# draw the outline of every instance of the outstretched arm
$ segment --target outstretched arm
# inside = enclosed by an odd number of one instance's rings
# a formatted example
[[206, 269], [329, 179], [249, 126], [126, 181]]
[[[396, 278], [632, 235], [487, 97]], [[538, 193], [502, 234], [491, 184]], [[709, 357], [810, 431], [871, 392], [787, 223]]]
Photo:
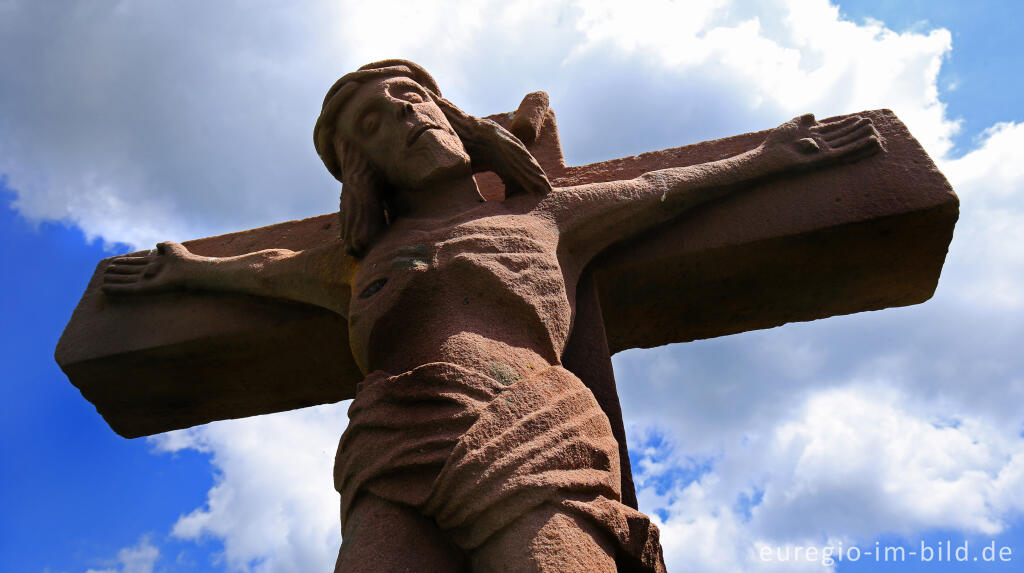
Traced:
[[650, 172], [634, 179], [591, 184], [556, 190], [539, 203], [535, 211], [554, 220], [560, 231], [560, 250], [581, 266], [607, 246], [671, 219], [697, 206], [769, 177], [790, 172], [817, 168], [839, 162], [853, 162], [873, 154], [881, 149], [879, 135], [868, 118], [854, 117], [828, 123], [817, 123], [810, 114], [793, 119], [772, 130], [760, 146], [742, 154], [714, 162]]
[[205, 257], [193, 254], [179, 243], [164, 242], [145, 255], [127, 255], [114, 258], [105, 270], [102, 288], [110, 296], [128, 296], [177, 290], [222, 291], [285, 299], [320, 306], [346, 317], [348, 308], [351, 278], [355, 262], [343, 253], [340, 242], [299, 252], [280, 249], [265, 250], [232, 257]]

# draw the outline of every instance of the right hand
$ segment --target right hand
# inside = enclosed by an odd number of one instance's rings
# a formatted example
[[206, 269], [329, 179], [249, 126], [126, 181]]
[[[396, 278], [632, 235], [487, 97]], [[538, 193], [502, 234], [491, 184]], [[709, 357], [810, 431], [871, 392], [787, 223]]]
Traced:
[[192, 263], [200, 259], [179, 243], [167, 241], [156, 244], [156, 248], [143, 255], [125, 255], [114, 258], [105, 269], [102, 286], [103, 292], [109, 295], [128, 295], [160, 292], [184, 288], [190, 276], [189, 269]]

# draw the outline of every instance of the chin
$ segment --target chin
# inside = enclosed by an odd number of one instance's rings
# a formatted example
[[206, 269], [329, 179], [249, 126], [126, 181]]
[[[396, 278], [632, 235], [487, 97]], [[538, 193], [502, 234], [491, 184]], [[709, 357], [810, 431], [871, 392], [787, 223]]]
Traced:
[[417, 153], [407, 165], [408, 169], [405, 174], [410, 187], [414, 188], [430, 186], [460, 177], [472, 175], [470, 158], [459, 140], [454, 136], [448, 136], [456, 139], [457, 145], [435, 145], [421, 153]]
[[472, 176], [471, 165], [467, 156], [464, 161], [454, 161], [450, 163], [442, 165], [435, 165], [434, 168], [421, 179], [423, 186], [431, 186], [436, 184], [466, 176]]

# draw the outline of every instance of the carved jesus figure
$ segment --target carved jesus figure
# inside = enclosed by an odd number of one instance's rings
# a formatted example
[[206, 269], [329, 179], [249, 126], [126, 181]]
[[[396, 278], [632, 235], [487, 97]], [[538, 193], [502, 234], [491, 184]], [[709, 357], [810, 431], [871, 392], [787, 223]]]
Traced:
[[[287, 299], [324, 307], [347, 318], [352, 353], [365, 376], [349, 409], [350, 423], [339, 443], [334, 480], [341, 495], [342, 543], [336, 571], [664, 571], [657, 530], [645, 516], [621, 503], [618, 448], [607, 418], [585, 385], [560, 363], [572, 327], [577, 283], [587, 263], [610, 246], [765, 178], [868, 156], [882, 148], [871, 121], [856, 117], [820, 124], [807, 114], [778, 126], [758, 148], [720, 161], [647, 173], [634, 179], [554, 189], [530, 152], [510, 133], [493, 122], [469, 116], [445, 99], [427, 71], [408, 61], [390, 60], [370, 64], [342, 77], [328, 92], [314, 131], [316, 150], [331, 173], [342, 183], [339, 242], [310, 251], [266, 250], [228, 258], [197, 257], [178, 243], [162, 243], [147, 255], [118, 257], [107, 269], [103, 289], [110, 296], [132, 296], [173, 289], [221, 290]], [[505, 200], [482, 201], [472, 173], [492, 169], [505, 184]]]

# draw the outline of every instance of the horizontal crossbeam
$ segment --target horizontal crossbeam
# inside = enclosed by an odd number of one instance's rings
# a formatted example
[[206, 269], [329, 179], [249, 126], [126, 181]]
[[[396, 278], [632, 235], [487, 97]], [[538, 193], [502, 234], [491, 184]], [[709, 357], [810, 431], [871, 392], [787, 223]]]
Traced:
[[[768, 181], [610, 249], [591, 265], [610, 352], [688, 341], [837, 315], [924, 302], [933, 294], [958, 214], [958, 199], [926, 153], [891, 111], [859, 113], [872, 119], [883, 138], [885, 152], [856, 163]], [[107, 299], [98, 288], [109, 258], [100, 263], [58, 346], [55, 356], [67, 375], [120, 435], [132, 438], [222, 419], [237, 418], [352, 398], [361, 376], [349, 352], [346, 321], [326, 310], [272, 300], [222, 294], [180, 292], [116, 300]], [[651, 170], [718, 160], [753, 148], [765, 138], [765, 131], [583, 166], [565, 167], [553, 114], [549, 109], [529, 146], [556, 187], [629, 178]], [[327, 215], [185, 243], [191, 252], [206, 256], [229, 256], [269, 248], [301, 250], [337, 240], [337, 214]], [[477, 177], [486, 197], [500, 198], [501, 186], [491, 173]], [[492, 117], [507, 124], [508, 114]]]

